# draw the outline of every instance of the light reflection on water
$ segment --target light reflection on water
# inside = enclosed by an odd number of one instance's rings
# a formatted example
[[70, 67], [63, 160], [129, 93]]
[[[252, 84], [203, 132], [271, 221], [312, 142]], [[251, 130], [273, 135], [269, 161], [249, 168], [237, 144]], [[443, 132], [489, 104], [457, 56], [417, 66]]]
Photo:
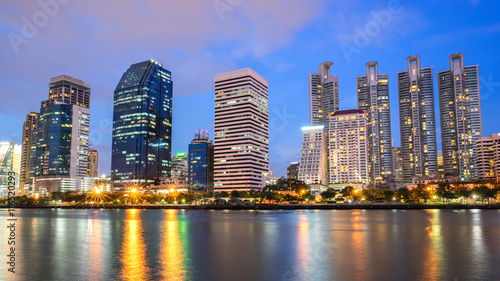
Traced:
[[119, 258], [122, 265], [121, 270], [118, 276], [122, 280], [149, 280], [149, 268], [146, 262], [145, 255], [145, 247], [143, 235], [143, 231], [141, 225], [141, 220], [140, 216], [141, 210], [131, 209], [127, 209], [126, 212], [124, 235], [122, 247]]
[[[461, 211], [441, 210], [343, 210], [268, 212], [222, 211], [138, 210], [34, 210], [23, 209], [16, 212], [18, 219], [16, 256], [18, 260], [16, 278], [8, 274], [5, 262], [0, 260], [0, 280], [237, 280], [478, 280], [500, 280], [500, 211], [467, 210]], [[8, 233], [5, 228], [0, 233], [0, 243], [6, 243]], [[0, 212], [0, 217], [6, 222], [6, 212]], [[7, 247], [3, 247], [2, 257], [7, 255]]]

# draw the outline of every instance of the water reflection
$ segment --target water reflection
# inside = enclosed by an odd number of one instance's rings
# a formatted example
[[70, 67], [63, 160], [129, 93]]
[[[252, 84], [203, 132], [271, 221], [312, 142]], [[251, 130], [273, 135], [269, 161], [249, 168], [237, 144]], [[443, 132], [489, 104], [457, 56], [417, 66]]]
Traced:
[[[352, 253], [352, 262], [353, 260], [352, 270], [356, 277], [360, 273], [364, 274], [364, 273], [367, 268], [366, 257], [367, 259], [366, 252], [366, 242], [363, 236], [364, 234], [362, 230], [362, 223], [361, 210], [353, 210], [351, 213], [351, 226], [353, 230], [352, 233], [352, 239], [351, 243]], [[355, 279], [361, 279], [361, 276], [359, 276]]]
[[428, 280], [438, 280], [442, 279], [441, 273], [441, 269], [445, 266], [442, 254], [443, 250], [443, 237], [441, 231], [440, 210], [425, 210], [427, 217], [427, 225], [425, 229], [427, 236], [427, 242], [425, 245], [424, 250], [423, 271], [426, 273]]
[[118, 277], [122, 280], [148, 280], [150, 270], [147, 265], [146, 260], [145, 247], [143, 233], [141, 226], [140, 210], [134, 209], [126, 209], [126, 216], [123, 243], [120, 255], [120, 259], [122, 266]]
[[[161, 275], [164, 280], [186, 280], [187, 272], [184, 265], [185, 259], [184, 261], [183, 244], [181, 240], [180, 224], [178, 219], [176, 210], [165, 210], [166, 214], [166, 217], [163, 224], [163, 229], [162, 242], [160, 251]], [[184, 228], [183, 234], [185, 234], [185, 230]]]

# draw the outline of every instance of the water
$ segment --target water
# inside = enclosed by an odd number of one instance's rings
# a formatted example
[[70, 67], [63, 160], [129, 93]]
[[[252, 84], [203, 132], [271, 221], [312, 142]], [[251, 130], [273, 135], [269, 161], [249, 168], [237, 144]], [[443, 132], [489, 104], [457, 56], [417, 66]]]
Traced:
[[[24, 209], [16, 211], [17, 222], [16, 237], [16, 275], [7, 272], [7, 229], [2, 227], [0, 238], [3, 259], [0, 263], [0, 280], [239, 280], [500, 280], [500, 210], [339, 210], [267, 212], [241, 211], [127, 210], [110, 210]], [[0, 211], [0, 220], [7, 224], [6, 209]]]

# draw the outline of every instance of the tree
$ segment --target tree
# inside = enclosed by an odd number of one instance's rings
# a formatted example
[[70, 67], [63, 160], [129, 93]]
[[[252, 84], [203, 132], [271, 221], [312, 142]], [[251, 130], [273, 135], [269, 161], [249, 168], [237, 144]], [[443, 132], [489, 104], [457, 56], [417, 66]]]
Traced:
[[336, 194], [335, 190], [332, 188], [328, 188], [327, 190], [320, 193], [321, 197], [322, 195], [323, 200], [327, 200], [330, 199], [335, 198]]
[[231, 192], [231, 196], [232, 198], [236, 198], [240, 197], [240, 192], [237, 190], [232, 190]]
[[444, 204], [446, 202], [446, 198], [447, 199], [453, 198], [454, 194], [452, 191], [451, 186], [449, 183], [445, 182], [446, 183], [439, 183], [438, 187], [436, 190], [435, 195], [441, 198], [442, 198]]
[[384, 190], [383, 193], [383, 195], [386, 201], [392, 201], [395, 195], [395, 192], [391, 190]]
[[410, 194], [409, 190], [406, 188], [401, 188], [396, 191], [396, 197], [398, 200], [402, 200], [407, 201], [409, 200]]
[[463, 201], [471, 196], [472, 192], [467, 186], [460, 184], [458, 184], [453, 186], [453, 190], [454, 196], [460, 198], [461, 202], [463, 203]]

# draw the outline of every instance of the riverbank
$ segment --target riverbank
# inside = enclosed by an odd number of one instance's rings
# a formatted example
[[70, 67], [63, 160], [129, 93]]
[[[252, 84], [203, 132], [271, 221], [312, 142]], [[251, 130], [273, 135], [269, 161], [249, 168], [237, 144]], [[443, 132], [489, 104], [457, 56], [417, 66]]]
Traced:
[[[347, 204], [273, 204], [251, 205], [100, 205], [96, 204], [56, 205], [30, 206], [22, 205], [14, 207], [21, 209], [45, 209], [49, 208], [72, 209], [175, 209], [198, 210], [300, 210], [323, 209], [410, 209], [500, 209], [500, 203], [488, 204], [425, 204], [413, 203], [409, 204], [401, 203], [367, 203], [357, 204], [353, 203]], [[0, 208], [6, 208], [9, 206], [0, 206]]]

